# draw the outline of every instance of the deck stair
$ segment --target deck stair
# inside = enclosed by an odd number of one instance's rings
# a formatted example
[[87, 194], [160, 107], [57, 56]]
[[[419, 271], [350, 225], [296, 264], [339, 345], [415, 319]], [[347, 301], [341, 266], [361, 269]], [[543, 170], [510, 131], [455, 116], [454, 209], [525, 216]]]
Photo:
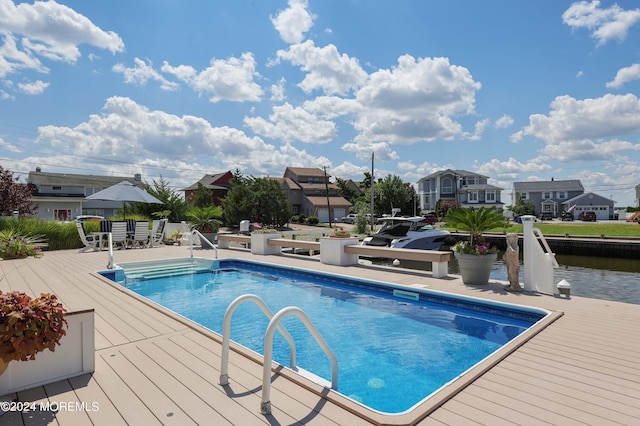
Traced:
[[188, 262], [183, 263], [179, 263], [163, 266], [162, 269], [158, 270], [157, 266], [149, 266], [126, 268], [125, 273], [127, 280], [141, 280], [164, 277], [168, 277], [195, 273], [207, 270], [209, 270], [201, 265]]

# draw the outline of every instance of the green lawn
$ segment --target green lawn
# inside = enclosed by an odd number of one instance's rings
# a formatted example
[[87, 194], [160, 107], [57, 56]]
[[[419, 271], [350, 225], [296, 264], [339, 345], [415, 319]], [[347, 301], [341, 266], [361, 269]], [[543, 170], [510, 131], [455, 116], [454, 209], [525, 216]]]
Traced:
[[[588, 222], [556, 222], [552, 223], [546, 222], [536, 222], [534, 226], [540, 229], [545, 236], [558, 235], [564, 236], [568, 234], [574, 236], [600, 236], [604, 235], [608, 237], [640, 237], [640, 225], [636, 223], [616, 222], [612, 223], [604, 222], [586, 223]], [[519, 224], [512, 224], [507, 228], [495, 229], [491, 232], [511, 232], [522, 233], [523, 225]], [[455, 231], [457, 230], [444, 226], [450, 231]]]

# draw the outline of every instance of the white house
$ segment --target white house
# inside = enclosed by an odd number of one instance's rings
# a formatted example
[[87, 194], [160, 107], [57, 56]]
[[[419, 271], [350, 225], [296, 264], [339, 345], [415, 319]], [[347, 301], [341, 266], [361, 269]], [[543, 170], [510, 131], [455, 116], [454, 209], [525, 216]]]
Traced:
[[425, 210], [432, 211], [436, 209], [436, 205], [439, 200], [455, 200], [462, 207], [495, 207], [502, 208], [501, 195], [502, 188], [488, 184], [489, 177], [464, 170], [454, 170], [448, 169], [433, 173], [421, 179], [417, 182], [418, 187], [417, 191], [420, 201], [420, 206], [421, 210]]

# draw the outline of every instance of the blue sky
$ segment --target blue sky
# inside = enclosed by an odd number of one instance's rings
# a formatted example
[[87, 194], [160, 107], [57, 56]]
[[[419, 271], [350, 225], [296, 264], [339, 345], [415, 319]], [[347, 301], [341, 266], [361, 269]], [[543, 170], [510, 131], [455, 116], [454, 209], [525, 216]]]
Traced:
[[205, 174], [237, 169], [252, 176], [282, 176], [286, 166], [327, 168], [330, 175], [361, 180], [375, 152], [375, 177], [394, 174], [411, 183], [435, 171], [455, 167], [491, 176], [490, 183], [510, 191], [514, 181], [561, 179], [580, 179], [587, 190], [615, 199], [617, 206], [635, 205], [634, 186], [640, 183], [640, 5], [635, 1], [553, 1], [295, 0], [283, 1], [137, 0], [24, 2], [0, 0], [0, 165], [19, 174], [35, 170], [87, 174], [143, 175], [147, 183], [162, 176], [175, 188], [187, 187]]

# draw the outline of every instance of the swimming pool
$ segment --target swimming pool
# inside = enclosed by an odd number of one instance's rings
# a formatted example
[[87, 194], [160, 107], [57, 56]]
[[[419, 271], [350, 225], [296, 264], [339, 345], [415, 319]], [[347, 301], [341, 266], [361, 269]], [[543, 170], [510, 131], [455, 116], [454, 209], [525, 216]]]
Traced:
[[[387, 284], [233, 259], [215, 260], [201, 260], [186, 269], [178, 263], [161, 266], [150, 263], [121, 264], [122, 270], [106, 271], [102, 274], [140, 295], [216, 332], [221, 333], [224, 313], [228, 305], [238, 296], [248, 293], [259, 295], [274, 312], [292, 304], [303, 309], [337, 356], [339, 368], [339, 392], [356, 401], [379, 412], [396, 414], [406, 412], [434, 394], [445, 385], [455, 380], [546, 316], [548, 311], [489, 302], [431, 291], [401, 288]], [[286, 318], [282, 323], [296, 341], [299, 366], [326, 380], [331, 379], [331, 363], [297, 318]], [[240, 305], [233, 317], [231, 339], [262, 355], [268, 319], [252, 304]], [[274, 342], [274, 360], [288, 366], [289, 344], [277, 333]], [[157, 278], [158, 274], [171, 276]]]

